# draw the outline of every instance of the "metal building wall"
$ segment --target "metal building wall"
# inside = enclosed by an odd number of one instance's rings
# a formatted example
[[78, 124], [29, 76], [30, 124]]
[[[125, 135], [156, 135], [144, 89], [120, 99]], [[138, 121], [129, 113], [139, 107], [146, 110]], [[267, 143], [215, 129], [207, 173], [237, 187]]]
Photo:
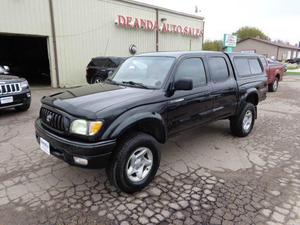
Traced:
[[[202, 44], [203, 38], [201, 37], [197, 38], [188, 36], [184, 36], [181, 34], [168, 33], [164, 33], [160, 32], [159, 35], [159, 51], [169, 51], [176, 50], [174, 51], [183, 50], [189, 50], [193, 51], [198, 50], [202, 50]], [[175, 24], [183, 26], [187, 26], [195, 28], [201, 28], [199, 29], [203, 30], [204, 23], [203, 20], [201, 20], [171, 13], [159, 10], [159, 22], [160, 22], [162, 18], [168, 19], [164, 22], [170, 24]]]
[[51, 33], [49, 9], [49, 5], [48, 0], [28, 0], [24, 1], [16, 0], [0, 0], [0, 7], [1, 11], [0, 16], [0, 32], [6, 33], [17, 34], [36, 35], [49, 36]]
[[[156, 21], [156, 10], [152, 8], [115, 0], [63, 0], [53, 0], [55, 25], [57, 41], [57, 50], [59, 66], [59, 82], [61, 87], [64, 87], [80, 85], [85, 83], [85, 69], [91, 57], [100, 56], [129, 56], [129, 47], [132, 43], [136, 45], [139, 53], [148, 52], [152, 52], [156, 50], [156, 31], [152, 31], [118, 28], [114, 23], [118, 15], [131, 16], [135, 18], [140, 18], [147, 19], [152, 21]], [[177, 34], [163, 34], [159, 33], [159, 51], [174, 50], [201, 50], [202, 46], [202, 38], [185, 37]], [[170, 23], [186, 25], [193, 27], [203, 28], [203, 22], [195, 19], [158, 10], [160, 17], [167, 17]]]
[[56, 79], [53, 46], [53, 42], [51, 32], [50, 12], [49, 7], [49, 0], [0, 0], [0, 7], [1, 11], [0, 16], [0, 34], [19, 35], [28, 35], [41, 36], [48, 37], [48, 49], [51, 79], [52, 86], [56, 86]]
[[[118, 15], [130, 16], [138, 18], [156, 21], [156, 9], [151, 6], [144, 5], [128, 0], [116, 1], [118, 0], [52, 0], [53, 9], [54, 28], [56, 33], [56, 39], [59, 87], [68, 87], [86, 84], [85, 75], [85, 70], [86, 66], [92, 57], [99, 56], [129, 56], [129, 47], [132, 43], [136, 45], [139, 53], [148, 52], [152, 52], [156, 50], [156, 32], [143, 30], [130, 29], [126, 29], [116, 26], [114, 23]], [[52, 86], [57, 87], [55, 64], [54, 47], [51, 26], [51, 19], [49, 3], [51, 0], [0, 0], [0, 8], [3, 9], [0, 14], [0, 33], [14, 34], [35, 35], [44, 36], [48, 37], [48, 46]], [[201, 50], [202, 44], [202, 38], [185, 37], [179, 34], [159, 33], [159, 51], [174, 50]], [[158, 8], [159, 19], [166, 17], [168, 23], [173, 23], [179, 25], [195, 27], [203, 27], [203, 22], [196, 19], [171, 13]]]
[[124, 29], [116, 26], [114, 22], [118, 15], [131, 15], [137, 17], [145, 17], [155, 21], [155, 10], [147, 8], [115, 1], [77, 0], [53, 0], [58, 54], [60, 86], [71, 86], [85, 84], [85, 69], [91, 57], [100, 56], [129, 56], [129, 44], [135, 44], [141, 52], [146, 52], [155, 51], [155, 32], [149, 32]]
[[247, 40], [246, 40], [239, 42], [234, 50], [235, 51], [237, 52], [251, 50], [255, 50], [256, 53], [259, 54], [265, 55], [267, 57], [277, 56], [277, 47], [272, 45], [266, 44], [255, 40], [249, 39]]

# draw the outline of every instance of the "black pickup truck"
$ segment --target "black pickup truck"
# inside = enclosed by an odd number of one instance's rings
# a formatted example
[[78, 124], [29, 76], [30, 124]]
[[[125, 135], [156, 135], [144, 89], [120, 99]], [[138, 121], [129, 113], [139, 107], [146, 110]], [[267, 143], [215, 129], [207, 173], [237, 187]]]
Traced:
[[232, 133], [237, 136], [244, 137], [251, 133], [257, 114], [257, 104], [266, 98], [267, 86], [267, 78], [258, 55], [253, 54], [249, 55], [236, 53], [228, 54], [217, 52], [161, 52], [144, 54], [129, 58], [121, 66], [105, 83], [72, 89], [43, 98], [39, 118], [35, 121], [36, 137], [42, 150], [47, 153], [55, 156], [73, 165], [88, 167], [106, 167], [108, 176], [111, 183], [124, 192], [131, 193], [140, 190], [150, 183], [157, 171], [160, 161], [160, 152], [157, 143], [165, 143], [168, 137], [185, 129], [222, 119], [229, 119]]
[[17, 76], [9, 75], [10, 73], [9, 71], [5, 69], [5, 67], [0, 65], [0, 109], [13, 108], [17, 111], [25, 111], [29, 109], [31, 102], [31, 94], [28, 82], [23, 78], [21, 78]]

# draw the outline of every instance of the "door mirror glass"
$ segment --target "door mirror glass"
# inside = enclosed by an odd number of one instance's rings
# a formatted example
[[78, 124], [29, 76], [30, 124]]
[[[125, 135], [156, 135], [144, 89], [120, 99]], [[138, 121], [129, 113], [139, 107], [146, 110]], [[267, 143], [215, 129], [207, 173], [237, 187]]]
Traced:
[[179, 79], [181, 80], [177, 80], [174, 85], [175, 90], [192, 90], [193, 88], [193, 83], [192, 79]]

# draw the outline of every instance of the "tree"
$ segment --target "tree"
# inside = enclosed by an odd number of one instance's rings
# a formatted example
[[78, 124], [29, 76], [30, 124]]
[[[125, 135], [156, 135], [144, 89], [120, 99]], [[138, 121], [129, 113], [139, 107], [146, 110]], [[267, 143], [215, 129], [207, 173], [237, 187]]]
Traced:
[[245, 26], [239, 29], [234, 33], [232, 34], [237, 35], [239, 41], [242, 40], [249, 38], [258, 38], [264, 40], [271, 40], [270, 38], [259, 29], [258, 28]]
[[212, 51], [222, 51], [223, 49], [223, 41], [221, 40], [216, 40], [210, 41], [212, 40], [206, 40], [203, 44], [203, 50]]

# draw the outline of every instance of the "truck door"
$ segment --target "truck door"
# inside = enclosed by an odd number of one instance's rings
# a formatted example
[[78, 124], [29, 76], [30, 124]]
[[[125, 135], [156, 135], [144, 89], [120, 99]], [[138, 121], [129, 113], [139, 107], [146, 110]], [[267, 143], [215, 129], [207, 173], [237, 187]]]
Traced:
[[237, 106], [237, 83], [235, 79], [232, 71], [231, 66], [227, 58], [222, 56], [218, 55], [216, 56], [212, 56], [208, 57], [208, 65], [209, 71], [212, 81], [212, 91], [211, 95], [213, 96], [213, 110], [214, 118], [217, 119], [225, 118], [234, 114]]
[[200, 57], [184, 58], [179, 64], [176, 70], [173, 78], [174, 82], [181, 79], [192, 79], [193, 83], [193, 89], [188, 91], [175, 91], [174, 95], [169, 98], [168, 103], [168, 123], [169, 133], [175, 133], [179, 131], [208, 121], [212, 110], [212, 99], [210, 95], [211, 87], [208, 81], [206, 72], [204, 66], [203, 59]]

